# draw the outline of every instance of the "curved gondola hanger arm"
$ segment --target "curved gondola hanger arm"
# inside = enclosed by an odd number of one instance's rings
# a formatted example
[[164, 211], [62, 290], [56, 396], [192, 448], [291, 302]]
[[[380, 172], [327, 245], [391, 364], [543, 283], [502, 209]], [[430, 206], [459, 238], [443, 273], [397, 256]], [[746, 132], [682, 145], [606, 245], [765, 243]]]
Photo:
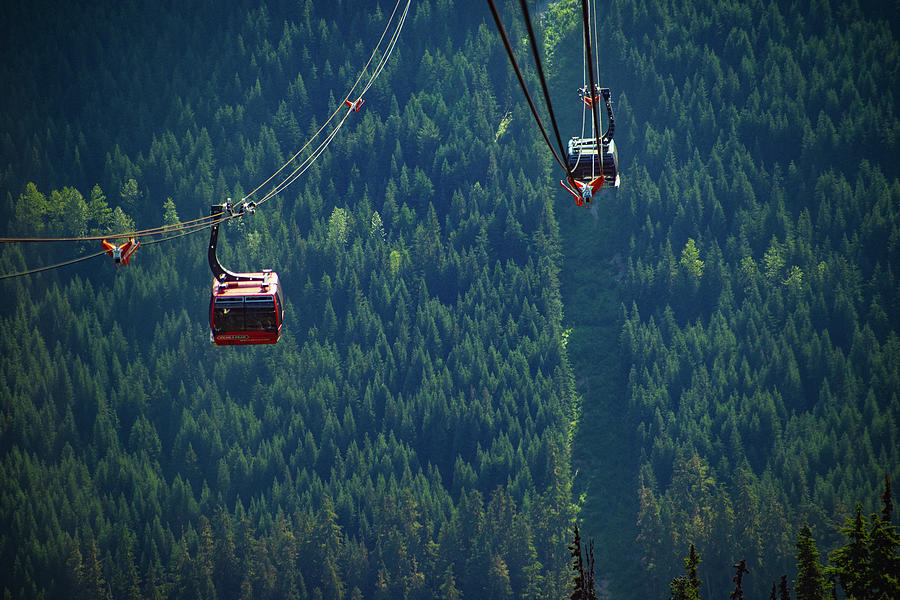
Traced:
[[247, 212], [253, 212], [252, 207], [248, 210], [245, 205], [241, 205], [241, 212], [235, 213], [229, 199], [226, 203], [210, 206], [210, 217], [215, 219], [210, 229], [210, 238], [208, 250], [208, 259], [211, 270], [217, 282], [222, 283], [246, 281], [262, 281], [264, 277], [252, 274], [239, 274], [231, 271], [222, 266], [217, 257], [217, 249], [219, 224], [228, 218], [241, 215]]
[[600, 92], [604, 99], [607, 112], [608, 122], [608, 127], [601, 140], [604, 145], [608, 145], [614, 136], [615, 124], [613, 111], [610, 96], [610, 90], [607, 88], [601, 88]]

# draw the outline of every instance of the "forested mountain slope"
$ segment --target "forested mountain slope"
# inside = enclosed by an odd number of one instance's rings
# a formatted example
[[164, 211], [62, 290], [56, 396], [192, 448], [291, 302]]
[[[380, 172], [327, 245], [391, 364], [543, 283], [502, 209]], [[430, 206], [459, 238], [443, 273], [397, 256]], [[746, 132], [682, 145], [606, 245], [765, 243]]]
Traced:
[[[11, 597], [256, 598], [568, 598], [567, 540], [575, 514], [597, 544], [597, 574], [615, 597], [665, 597], [691, 542], [701, 551], [705, 598], [729, 593], [732, 563], [746, 558], [748, 596], [762, 597], [781, 572], [793, 577], [798, 530], [807, 521], [825, 551], [858, 500], [874, 512], [884, 471], [898, 479], [900, 414], [898, 100], [900, 58], [896, 25], [876, 2], [612, 2], [598, 5], [602, 84], [613, 88], [623, 185], [598, 199], [596, 215], [576, 208], [562, 191], [483, 2], [416, 0], [389, 66], [315, 167], [276, 200], [223, 230], [219, 256], [232, 270], [276, 269], [289, 299], [285, 333], [274, 348], [214, 348], [208, 342], [209, 275], [204, 234], [141, 247], [130, 266], [116, 271], [106, 258], [0, 283], [8, 302], [0, 303], [0, 582]], [[342, 100], [381, 34], [394, 3], [337, 2], [47, 2], [7, 2], [0, 10], [5, 96], [0, 108], [0, 201], [3, 235], [85, 235], [203, 217], [213, 203], [245, 195], [293, 154]], [[563, 136], [578, 132], [582, 65], [579, 9], [566, 1], [536, 16]], [[85, 255], [100, 248], [72, 244], [0, 247], [0, 275]], [[524, 65], [529, 59], [517, 1], [502, 11]]]
[[[277, 200], [222, 232], [221, 262], [234, 270], [277, 269], [288, 301], [285, 331], [276, 347], [210, 348], [206, 313], [210, 280], [204, 235], [141, 247], [126, 269], [100, 259], [4, 283], [2, 315], [2, 470], [0, 558], [4, 591], [15, 597], [83, 597], [300, 598], [562, 597], [568, 584], [566, 540], [571, 519], [568, 435], [572, 416], [572, 383], [563, 345], [558, 275], [559, 236], [549, 178], [523, 175], [544, 172], [548, 161], [527, 127], [497, 131], [506, 113], [527, 124], [498, 38], [484, 23], [485, 13], [445, 2], [415, 2], [390, 64], [315, 167]], [[13, 4], [5, 9], [4, 40], [15, 60], [3, 65], [5, 82], [21, 81], [3, 107], [3, 198], [8, 234], [91, 233], [134, 223], [141, 227], [200, 217], [227, 197], [239, 198], [284, 162], [342, 100], [383, 30], [392, 5], [310, 1], [230, 4], [86, 3]], [[95, 251], [96, 246], [4, 246], [0, 263], [5, 274]]]
[[[808, 522], [824, 554], [838, 543], [839, 528], [860, 501], [866, 515], [876, 510], [885, 471], [896, 480], [900, 463], [900, 358], [898, 272], [900, 265], [900, 185], [898, 181], [900, 60], [895, 15], [878, 3], [826, 2], [605, 3], [600, 7], [601, 77], [617, 94], [617, 130], [624, 184], [602, 202], [597, 222], [560, 218], [569, 260], [562, 277], [567, 321], [574, 329], [569, 346], [585, 409], [575, 449], [576, 493], [586, 493], [582, 533], [599, 539], [598, 577], [610, 579], [615, 596], [666, 597], [668, 580], [681, 573], [691, 541], [702, 554], [703, 597], [725, 597], [733, 587], [731, 565], [743, 558], [751, 572], [743, 581], [749, 597], [765, 597], [782, 572], [794, 580], [798, 529]], [[581, 84], [581, 55], [556, 51], [556, 88], [573, 89]], [[578, 29], [555, 33], [565, 47], [580, 49]]]

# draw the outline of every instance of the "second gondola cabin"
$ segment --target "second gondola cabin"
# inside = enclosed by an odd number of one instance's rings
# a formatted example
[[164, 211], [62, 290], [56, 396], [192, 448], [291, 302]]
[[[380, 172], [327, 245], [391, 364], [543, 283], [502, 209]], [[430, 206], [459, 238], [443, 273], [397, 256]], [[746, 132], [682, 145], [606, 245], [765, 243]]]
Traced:
[[574, 137], [568, 142], [567, 153], [568, 166], [575, 178], [588, 183], [602, 173], [604, 177], [604, 188], [614, 187], [618, 188], [620, 183], [618, 165], [618, 155], [614, 139], [607, 142], [601, 141], [601, 150], [598, 154], [596, 138], [584, 138]]
[[599, 118], [596, 112], [599, 101], [602, 99], [606, 109], [608, 124], [607, 130], [602, 135], [587, 138], [575, 137], [570, 139], [567, 149], [567, 158], [568, 166], [574, 178], [584, 183], [589, 183], [602, 174], [603, 178], [603, 188], [619, 187], [620, 183], [618, 161], [618, 153], [614, 139], [615, 121], [611, 100], [611, 94], [609, 88], [595, 88], [595, 92], [588, 103], [596, 123], [599, 127]]

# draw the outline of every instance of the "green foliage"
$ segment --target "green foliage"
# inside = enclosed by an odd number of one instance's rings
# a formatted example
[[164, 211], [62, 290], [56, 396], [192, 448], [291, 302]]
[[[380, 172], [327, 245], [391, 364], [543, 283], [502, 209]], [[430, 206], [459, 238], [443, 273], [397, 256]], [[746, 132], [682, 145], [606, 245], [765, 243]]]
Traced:
[[180, 223], [179, 217], [178, 217], [175, 203], [171, 198], [167, 198], [166, 202], [163, 205], [163, 224], [168, 226], [171, 225], [176, 225]]
[[891, 499], [890, 480], [886, 476], [884, 491], [882, 495], [882, 515], [873, 514], [868, 521], [862, 514], [862, 506], [858, 502], [855, 515], [847, 520], [841, 531], [847, 542], [830, 554], [830, 564], [825, 570], [829, 580], [839, 584], [847, 598], [889, 598], [897, 595], [900, 590], [898, 583], [900, 564], [900, 540], [896, 527], [891, 524]]
[[819, 561], [819, 553], [808, 525], [804, 525], [800, 531], [797, 543], [797, 580], [794, 588], [797, 600], [825, 600], [825, 579], [822, 566]]
[[861, 598], [867, 597], [867, 578], [870, 560], [867, 524], [862, 515], [862, 504], [857, 504], [855, 517], [842, 528], [842, 533], [849, 538], [848, 543], [834, 552], [830, 558], [831, 564], [826, 571], [829, 577], [837, 581], [844, 590], [848, 597]]
[[702, 582], [697, 575], [697, 568], [700, 561], [700, 554], [696, 550], [693, 542], [690, 546], [688, 556], [684, 559], [684, 563], [686, 574], [672, 579], [669, 585], [670, 593], [670, 600], [700, 600], [700, 585]]
[[[616, 597], [661, 597], [689, 542], [702, 550], [710, 595], [724, 597], [737, 551], [753, 574], [793, 572], [799, 526], [808, 520], [830, 554], [844, 542], [832, 527], [852, 513], [851, 498], [875, 498], [871, 474], [900, 466], [898, 247], [900, 239], [897, 96], [882, 84], [900, 80], [895, 26], [872, 4], [646, 3], [623, 0], [599, 7], [600, 82], [614, 91], [623, 187], [598, 202], [597, 220], [573, 209], [563, 195], [486, 13], [446, 0], [415, 3], [392, 60], [328, 149], [296, 183], [227, 232], [221, 260], [236, 270], [275, 268], [289, 298], [286, 332], [276, 348], [207, 348], [205, 240], [191, 237], [148, 247], [115, 276], [100, 260], [3, 284], [0, 384], [1, 557], [7, 596], [219, 597], [564, 597], [571, 591], [566, 544], [577, 496], [585, 533], [598, 539], [597, 568]], [[385, 5], [365, 12], [349, 3], [275, 2], [263, 6], [198, 4], [193, 11], [170, 11], [165, 4], [53, 3], [40, 9], [14, 1], [0, 23], [8, 84], [0, 118], [0, 191], [10, 235], [103, 235], [206, 216], [210, 204], [242, 197], [282, 164], [324, 121], [353, 82], [386, 18]], [[571, 92], [583, 82], [579, 6], [565, 1], [535, 15], [563, 136], [578, 133], [580, 113]], [[896, 596], [896, 534], [888, 519], [863, 519], [878, 592]], [[98, 250], [5, 246], [0, 253], [4, 274]], [[528, 49], [515, 2], [501, 7], [523, 57]], [[765, 577], [747, 577], [748, 596], [763, 596]]]
[[682, 251], [679, 263], [691, 277], [698, 280], [703, 276], [704, 263], [700, 258], [700, 254], [693, 238], [689, 238]]
[[[143, 247], [129, 267], [118, 270], [99, 260], [29, 278], [2, 282], [11, 300], [0, 309], [0, 447], [0, 529], [4, 592], [17, 597], [278, 598], [561, 598], [567, 586], [565, 533], [573, 516], [568, 443], [573, 397], [562, 338], [558, 269], [559, 238], [546, 177], [520, 184], [520, 172], [543, 173], [546, 166], [529, 130], [510, 127], [498, 147], [493, 139], [510, 91], [503, 48], [475, 15], [442, 1], [414, 6], [391, 62], [329, 147], [292, 187], [220, 233], [221, 262], [236, 270], [277, 269], [288, 301], [285, 332], [275, 347], [222, 349], [208, 346], [206, 241], [203, 234]], [[0, 183], [10, 210], [9, 230], [22, 235], [100, 235], [200, 218], [226, 197], [241, 198], [283, 163], [339, 103], [329, 101], [351, 85], [383, 27], [387, 14], [331, 5], [277, 3], [265, 6], [203, 6], [189, 12], [59, 5], [38, 30], [27, 7], [17, 5], [3, 24], [4, 42], [21, 46], [8, 70], [24, 82], [0, 111], [0, 122], [15, 140], [41, 130], [21, 160], [9, 153]], [[67, 47], [71, 93], [51, 82], [29, 103], [41, 65], [56, 64], [60, 47]], [[2, 249], [2, 264], [47, 264], [54, 249]], [[429, 88], [411, 76], [427, 45]], [[112, 189], [123, 206], [110, 206], [102, 190]]]
[[[900, 170], [886, 157], [897, 151], [896, 138], [871, 135], [877, 129], [896, 131], [900, 120], [896, 100], [871, 85], [871, 72], [900, 74], [896, 29], [869, 4], [842, 8], [841, 18], [800, 19], [786, 3], [721, 2], [678, 6], [624, 1], [599, 8], [600, 76], [614, 94], [622, 187], [598, 203], [599, 224], [575, 217], [563, 223], [565, 247], [573, 246], [561, 277], [572, 346], [588, 359], [572, 360], [584, 405], [582, 430], [605, 434], [576, 436], [578, 491], [584, 494], [585, 533], [634, 550], [637, 559], [624, 568], [613, 553], [597, 562], [614, 573], [610, 588], [623, 597], [663, 597], [661, 585], [681, 570], [681, 553], [693, 541], [713, 570], [703, 579], [711, 594], [722, 598], [734, 588], [727, 567], [742, 557], [753, 575], [743, 579], [747, 598], [768, 595], [768, 580], [755, 574], [793, 572], [797, 534], [804, 521], [821, 534], [823, 552], [831, 552], [842, 542], [830, 523], [843, 522], [857, 498], [867, 498], [862, 515], [870, 512], [874, 490], [872, 475], [898, 466], [898, 307], [895, 280], [900, 223]], [[557, 32], [553, 90], [571, 90], [582, 84], [581, 33], [576, 26], [567, 35]], [[552, 98], [564, 131], [579, 132], [580, 111], [560, 111], [566, 92]], [[857, 152], [851, 160], [839, 160], [840, 148]], [[599, 329], [603, 321], [617, 325], [612, 332]], [[627, 476], [635, 486], [616, 485]]]

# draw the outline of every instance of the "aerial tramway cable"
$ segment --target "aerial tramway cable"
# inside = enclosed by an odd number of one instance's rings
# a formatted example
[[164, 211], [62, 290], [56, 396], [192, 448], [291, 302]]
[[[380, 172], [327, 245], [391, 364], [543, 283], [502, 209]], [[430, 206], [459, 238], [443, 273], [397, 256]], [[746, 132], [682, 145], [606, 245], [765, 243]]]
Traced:
[[[207, 230], [210, 226], [236, 218], [241, 215], [230, 215], [210, 222], [208, 216], [205, 223], [169, 230], [165, 233], [175, 233], [175, 234], [143, 242], [144, 246], [168, 241], [202, 231]], [[14, 273], [0, 275], [0, 280], [4, 280], [37, 273], [67, 266], [108, 254], [106, 249], [98, 252], [51, 265], [29, 269]], [[115, 236], [106, 236], [100, 237], [88, 236], [84, 238], [63, 238], [56, 240], [41, 238], [36, 241], [92, 241], [98, 239], [110, 239]], [[4, 237], [0, 242], [7, 241]], [[27, 239], [23, 241], [35, 241]]]
[[[318, 147], [283, 180], [256, 203], [261, 204], [281, 192], [307, 170], [330, 143], [352, 110], [350, 107], [335, 128]], [[248, 200], [294, 162], [325, 129], [338, 114], [345, 105], [343, 101], [309, 140], [283, 165], [265, 181], [241, 199], [239, 204]], [[406, 5], [400, 17], [396, 28], [388, 44], [387, 49], [364, 87], [360, 97], [365, 94], [380, 74], [391, 55], [407, 16], [411, 0], [407, 0]], [[345, 102], [350, 99], [378, 52], [403, 0], [398, 0], [388, 20], [387, 25], [366, 64], [344, 98]]]
[[[572, 174], [566, 162], [562, 160], [552, 144], [529, 92], [520, 68], [513, 52], [507, 33], [498, 13], [494, 0], [488, 0], [492, 14], [512, 65], [517, 76], [521, 87], [534, 117], [546, 142], [554, 157], [567, 173]], [[522, 0], [522, 7], [529, 25], [529, 31], [532, 38], [535, 59], [544, 88], [546, 101], [548, 105], [548, 110], [558, 141], [559, 137], [555, 119], [547, 92], [539, 55], [536, 48], [536, 44], [527, 14], [527, 9], [524, 0]], [[560, 140], [561, 150], [562, 145]]]
[[[594, 73], [594, 68], [593, 53], [591, 45], [591, 34], [590, 21], [587, 0], [581, 0], [584, 37], [585, 43], [585, 53], [587, 57], [588, 65], [589, 84], [590, 84], [589, 93], [593, 99], [596, 88]], [[598, 101], [592, 101], [590, 106], [593, 119], [597, 151], [602, 160], [602, 152], [600, 152], [601, 145], [600, 141], [601, 133], [599, 120]]]
[[[280, 193], [308, 170], [329, 145], [353, 110], [351, 105], [334, 128], [312, 153], [305, 159], [283, 180], [258, 201], [257, 206], [265, 202]], [[368, 91], [383, 70], [393, 51], [409, 10], [411, 0], [407, 0], [406, 5], [399, 19], [398, 24], [387, 46], [386, 50], [362, 91], [360, 98]], [[265, 182], [243, 198], [241, 202], [246, 201], [292, 163], [327, 126], [340, 111], [344, 104], [340, 104], [323, 125], [301, 149]], [[402, 0], [398, 0], [387, 26], [368, 61], [346, 96], [345, 101], [347, 103], [376, 55]]]
[[55, 264], [10, 274], [0, 275], [0, 280], [8, 279], [37, 273], [70, 265], [100, 256], [105, 255], [106, 251], [104, 250], [99, 252], [74, 259]]
[[520, 0], [520, 3], [530, 40], [534, 58], [551, 122], [561, 154], [565, 156], [565, 148], [562, 142], [552, 106], [542, 64], [538, 50], [538, 42], [534, 32], [529, 13], [526, 0]]
[[[137, 238], [153, 236], [164, 236], [157, 239], [147, 240], [144, 244], [160, 243], [204, 230], [219, 223], [243, 216], [246, 212], [278, 195], [311, 167], [332, 141], [353, 109], [349, 108], [334, 128], [318, 146], [289, 174], [256, 202], [250, 202], [250, 198], [274, 179], [294, 162], [326, 128], [346, 104], [342, 102], [306, 143], [279, 169], [232, 207], [229, 215], [223, 217], [205, 216], [189, 221], [147, 229], [115, 234], [85, 236], [45, 238], [29, 237], [0, 237], [0, 243], [75, 242], [100, 241], [106, 239]], [[393, 52], [409, 11], [411, 0], [407, 0], [383, 53], [359, 95], [359, 99], [369, 90], [384, 69]], [[345, 97], [345, 102], [349, 100], [375, 59], [404, 0], [398, 0], [380, 37], [367, 62]], [[96, 253], [55, 264], [6, 275], [0, 275], [0, 280], [27, 275], [66, 266], [103, 255], [106, 251]]]
[[210, 216], [144, 230], [140, 230], [119, 234], [112, 234], [72, 237], [41, 238], [31, 237], [6, 237], [0, 238], [0, 243], [28, 243], [51, 242], [75, 242], [98, 241], [104, 239], [133, 237], [137, 238], [178, 232], [196, 227], [204, 228], [209, 226]]

